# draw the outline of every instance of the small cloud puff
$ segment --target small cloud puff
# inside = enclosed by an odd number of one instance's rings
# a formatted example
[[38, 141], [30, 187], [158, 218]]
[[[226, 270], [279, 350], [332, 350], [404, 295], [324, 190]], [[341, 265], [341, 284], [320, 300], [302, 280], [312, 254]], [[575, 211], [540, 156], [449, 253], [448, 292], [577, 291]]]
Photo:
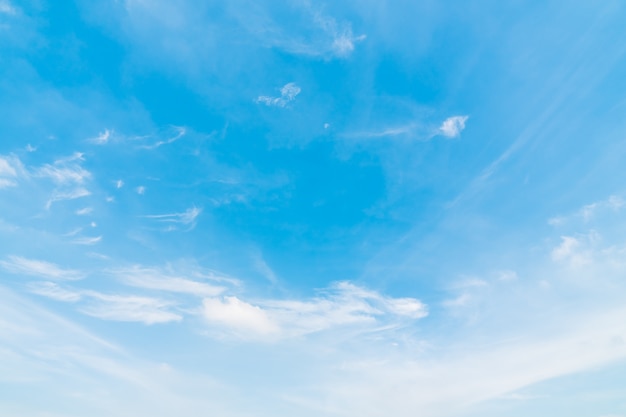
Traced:
[[294, 83], [292, 82], [285, 85], [281, 88], [281, 97], [259, 96], [256, 100], [257, 103], [262, 103], [268, 106], [272, 106], [284, 108], [288, 104], [295, 99], [297, 95], [301, 92], [301, 88]]
[[465, 127], [466, 122], [470, 116], [464, 115], [466, 116], [453, 116], [446, 119], [439, 128], [438, 131], [440, 135], [450, 138], [454, 138], [458, 137]]

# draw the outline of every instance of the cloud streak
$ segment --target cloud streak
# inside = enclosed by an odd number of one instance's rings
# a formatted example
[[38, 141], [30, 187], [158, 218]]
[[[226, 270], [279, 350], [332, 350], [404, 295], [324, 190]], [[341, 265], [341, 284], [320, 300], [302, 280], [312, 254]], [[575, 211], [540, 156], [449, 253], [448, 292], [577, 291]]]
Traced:
[[79, 308], [82, 313], [104, 320], [135, 322], [139, 322], [150, 325], [154, 324], [181, 321], [183, 317], [179, 314], [171, 311], [173, 304], [172, 302], [150, 297], [130, 295], [111, 295], [92, 291], [83, 292], [92, 299], [86, 306]]
[[76, 270], [68, 269], [64, 269], [53, 263], [11, 255], [0, 261], [0, 267], [11, 273], [19, 275], [24, 275], [63, 281], [78, 280], [84, 278], [84, 273]]
[[[428, 316], [427, 307], [417, 299], [387, 297], [375, 292], [359, 287], [347, 282], [339, 282], [324, 290], [323, 295], [310, 300], [288, 300], [262, 299], [252, 303], [245, 302], [236, 297], [226, 297], [222, 299], [207, 299], [203, 300], [205, 317], [210, 324], [219, 324], [222, 330], [241, 336], [247, 336], [286, 338], [300, 336], [345, 327], [372, 329], [398, 326], [406, 321], [410, 322]], [[231, 313], [235, 316], [231, 322], [227, 319]]]

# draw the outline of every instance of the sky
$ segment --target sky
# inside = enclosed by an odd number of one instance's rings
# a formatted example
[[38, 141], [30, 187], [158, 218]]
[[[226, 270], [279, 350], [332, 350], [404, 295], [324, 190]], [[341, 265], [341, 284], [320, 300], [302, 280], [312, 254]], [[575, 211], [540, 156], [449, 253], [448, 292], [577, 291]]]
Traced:
[[105, 1], [0, 0], [0, 415], [19, 417], [138, 416], [315, 417], [523, 417], [527, 416], [626, 417], [626, 4], [622, 1], [498, 1], [460, 2], [448, 0], [272, 1], [109, 0]]

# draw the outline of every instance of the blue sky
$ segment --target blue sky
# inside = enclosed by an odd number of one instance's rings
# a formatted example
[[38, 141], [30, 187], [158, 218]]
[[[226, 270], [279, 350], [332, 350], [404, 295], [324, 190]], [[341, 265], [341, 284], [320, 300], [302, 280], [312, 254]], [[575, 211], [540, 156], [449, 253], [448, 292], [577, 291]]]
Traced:
[[130, 416], [407, 416], [446, 417], [558, 415], [577, 417], [626, 417], [626, 185], [626, 81], [625, 4], [621, 1], [590, 2], [408, 1], [277, 2], [236, 0], [203, 4], [186, 0], [34, 1], [0, 0], [0, 414], [19, 417]]

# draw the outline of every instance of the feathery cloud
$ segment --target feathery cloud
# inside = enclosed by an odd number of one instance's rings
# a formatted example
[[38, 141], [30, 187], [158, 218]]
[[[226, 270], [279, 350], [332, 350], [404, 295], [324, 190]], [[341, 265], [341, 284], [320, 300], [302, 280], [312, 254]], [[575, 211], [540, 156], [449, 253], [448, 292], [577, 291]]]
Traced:
[[68, 269], [64, 269], [53, 263], [39, 260], [25, 258], [18, 256], [11, 255], [0, 261], [0, 267], [12, 273], [22, 275], [26, 275], [56, 280], [78, 280], [83, 278], [84, 274], [80, 271]]
[[297, 95], [301, 92], [301, 88], [292, 82], [283, 86], [280, 91], [281, 93], [280, 97], [263, 96], [259, 96], [256, 100], [257, 103], [262, 103], [268, 106], [272, 106], [284, 108], [285, 107], [296, 98]]
[[80, 162], [84, 160], [83, 154], [78, 152], [69, 157], [57, 160], [52, 164], [45, 164], [34, 171], [34, 175], [40, 177], [48, 178], [58, 185], [77, 184], [83, 184], [87, 180], [91, 178], [91, 173], [80, 166]]
[[346, 58], [354, 51], [356, 43], [366, 39], [366, 35], [354, 35], [350, 24], [346, 23], [339, 25], [335, 19], [331, 17], [321, 15], [320, 13], [316, 13], [314, 19], [317, 24], [330, 38], [330, 42], [329, 49], [333, 55], [339, 58]]
[[[340, 282], [334, 284], [317, 297], [309, 300], [282, 300], [260, 299], [252, 304], [235, 297], [226, 297], [222, 299], [205, 299], [203, 303], [205, 307], [204, 316], [210, 324], [219, 324], [224, 331], [240, 336], [242, 329], [252, 331], [258, 326], [257, 336], [268, 336], [281, 338], [299, 336], [346, 326], [360, 326], [381, 327], [398, 324], [406, 320], [410, 321], [422, 318], [428, 314], [426, 306], [417, 299], [386, 297], [374, 291], [367, 290], [347, 282]], [[236, 312], [236, 319], [230, 322], [227, 318], [231, 311]]]
[[169, 310], [173, 304], [172, 302], [150, 297], [130, 295], [112, 295], [91, 291], [87, 291], [83, 293], [91, 298], [90, 302], [79, 310], [85, 314], [105, 320], [117, 321], [140, 322], [148, 325], [182, 320], [182, 316]]
[[105, 129], [103, 132], [99, 133], [96, 137], [89, 139], [89, 142], [91, 142], [98, 145], [103, 145], [108, 143], [112, 133], [109, 129]]
[[0, 189], [4, 188], [17, 186], [17, 180], [21, 177], [28, 175], [22, 163], [18, 157], [11, 155], [8, 156], [0, 156]]
[[[195, 226], [197, 217], [202, 213], [202, 209], [194, 206], [181, 213], [175, 213], [156, 215], [148, 215], [142, 216], [149, 219], [153, 219], [160, 222], [186, 225], [193, 229]], [[176, 230], [174, 227], [168, 230]]]
[[211, 285], [203, 282], [196, 281], [171, 274], [155, 268], [147, 268], [136, 265], [131, 267], [113, 270], [110, 272], [127, 285], [140, 288], [192, 295], [200, 297], [211, 297], [219, 295], [225, 291], [225, 287]]
[[52, 299], [63, 302], [78, 302], [81, 298], [81, 294], [78, 292], [65, 289], [61, 287], [56, 283], [47, 281], [42, 282], [37, 282], [29, 283], [27, 287], [31, 293], [46, 297]]

